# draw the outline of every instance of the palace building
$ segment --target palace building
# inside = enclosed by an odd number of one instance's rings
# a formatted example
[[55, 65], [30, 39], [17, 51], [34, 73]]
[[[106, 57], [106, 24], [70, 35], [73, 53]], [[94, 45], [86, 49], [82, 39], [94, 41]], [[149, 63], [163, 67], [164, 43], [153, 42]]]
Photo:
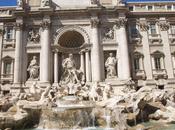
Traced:
[[[82, 76], [80, 80], [88, 83], [95, 82], [108, 82], [115, 87], [127, 86], [129, 82], [134, 81], [138, 87], [146, 86], [151, 87], [156, 86], [162, 89], [165, 87], [171, 87], [175, 86], [175, 0], [130, 0], [126, 1], [118, 0], [19, 0], [12, 2], [14, 0], [9, 0], [13, 4], [0, 2], [0, 78], [1, 89], [5, 92], [17, 92], [26, 89], [36, 82], [39, 86], [44, 87], [49, 85], [58, 86], [61, 81], [67, 82], [73, 76], [77, 83], [80, 77], [75, 73], [81, 71]], [[64, 66], [67, 66], [68, 71], [65, 73]], [[69, 59], [65, 59], [70, 57], [75, 61], [73, 62]]]

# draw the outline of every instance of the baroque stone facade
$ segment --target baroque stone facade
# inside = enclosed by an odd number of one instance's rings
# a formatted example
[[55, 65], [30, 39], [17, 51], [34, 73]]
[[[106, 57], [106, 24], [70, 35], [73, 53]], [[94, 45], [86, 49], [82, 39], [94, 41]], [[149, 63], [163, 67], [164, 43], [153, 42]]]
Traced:
[[[62, 65], [64, 61], [71, 54], [75, 63], [72, 68], [68, 72], [75, 76], [75, 72], [79, 72], [83, 73], [85, 82], [110, 82], [115, 88], [125, 86], [131, 78], [138, 87], [146, 86], [171, 87], [175, 85], [175, 11], [175, 2], [168, 2], [158, 3], [162, 6], [158, 8], [156, 3], [136, 3], [130, 2], [126, 5], [113, 0], [110, 1], [100, 0], [95, 1], [89, 0], [84, 1], [80, 0], [73, 1], [69, 0], [42, 0], [37, 2], [34, 0], [30, 0], [25, 3], [19, 0], [17, 7], [3, 7], [0, 11], [0, 65], [0, 74], [1, 89], [4, 91], [10, 91], [14, 92], [26, 89], [34, 82], [38, 82], [41, 87], [46, 87], [50, 85], [58, 86], [65, 71]], [[115, 63], [106, 65], [110, 55]], [[112, 75], [112, 79], [110, 76], [109, 71]]]

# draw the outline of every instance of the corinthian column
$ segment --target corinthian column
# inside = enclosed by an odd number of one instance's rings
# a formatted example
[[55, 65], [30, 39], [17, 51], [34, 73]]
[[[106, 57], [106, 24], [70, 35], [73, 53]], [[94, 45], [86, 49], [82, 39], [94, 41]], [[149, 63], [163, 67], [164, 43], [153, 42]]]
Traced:
[[86, 68], [86, 81], [89, 82], [91, 81], [91, 69], [90, 60], [89, 51], [91, 51], [87, 49], [85, 50], [85, 54]]
[[41, 39], [40, 41], [41, 45], [40, 60], [40, 79], [41, 83], [46, 83], [46, 84], [50, 83], [50, 70], [51, 72], [50, 67], [51, 54], [50, 47], [50, 19], [51, 18], [48, 17], [44, 18], [44, 19], [41, 25], [42, 28], [41, 31], [42, 29], [41, 34]]
[[80, 67], [81, 71], [85, 74], [85, 66], [84, 53], [82, 50], [80, 53], [80, 60], [81, 64]]
[[58, 81], [59, 83], [58, 78], [59, 80], [59, 74], [58, 76], [59, 72], [59, 65], [58, 61], [59, 63], [58, 58], [58, 50], [56, 50], [58, 49], [54, 50], [54, 86], [58, 86]]
[[15, 52], [15, 56], [14, 71], [14, 85], [17, 86], [21, 84], [22, 78], [22, 54], [23, 56], [22, 51], [23, 47], [21, 46], [23, 46], [22, 41], [22, 30], [23, 24], [21, 21], [20, 23], [16, 23], [16, 28], [15, 26], [16, 32], [16, 39]]
[[92, 34], [91, 38], [92, 42], [91, 57], [92, 74], [92, 81], [102, 81], [104, 77], [104, 73], [103, 70], [104, 72], [103, 54], [103, 50], [101, 45], [99, 41], [98, 29], [99, 19], [97, 17], [93, 17], [91, 20], [91, 33], [92, 31], [91, 35]]
[[118, 78], [119, 77], [121, 79], [126, 79], [130, 78], [130, 71], [129, 56], [127, 39], [126, 28], [125, 29], [126, 18], [122, 17], [123, 18], [119, 18], [116, 22], [116, 27], [118, 30], [119, 38], [118, 36], [119, 48], [119, 61], [118, 65], [121, 70], [119, 70]]

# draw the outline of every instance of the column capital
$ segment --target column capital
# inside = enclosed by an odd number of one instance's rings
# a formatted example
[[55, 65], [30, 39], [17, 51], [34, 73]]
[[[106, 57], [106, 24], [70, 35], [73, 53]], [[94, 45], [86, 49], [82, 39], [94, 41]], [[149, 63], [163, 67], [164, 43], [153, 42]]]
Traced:
[[55, 49], [51, 52], [57, 53], [60, 51], [56, 48], [57, 49]]
[[86, 51], [82, 50], [78, 53], [81, 55], [84, 55], [82, 54]]
[[167, 31], [168, 30], [170, 26], [169, 22], [163, 21], [159, 21], [158, 24], [162, 32], [163, 31]]
[[41, 28], [44, 29], [49, 29], [51, 22], [49, 21], [42, 21], [44, 22], [40, 23]]
[[122, 27], [125, 27], [127, 20], [128, 19], [124, 17], [122, 18], [118, 18], [115, 22], [116, 27], [115, 25], [115, 27], [118, 29]]
[[15, 26], [15, 30], [22, 30], [22, 29], [24, 25], [21, 21], [20, 23], [16, 23]]
[[90, 52], [90, 49], [84, 49], [84, 52]]
[[90, 21], [91, 23], [91, 27], [94, 28], [95, 28], [99, 25], [100, 21], [97, 17], [92, 17]]

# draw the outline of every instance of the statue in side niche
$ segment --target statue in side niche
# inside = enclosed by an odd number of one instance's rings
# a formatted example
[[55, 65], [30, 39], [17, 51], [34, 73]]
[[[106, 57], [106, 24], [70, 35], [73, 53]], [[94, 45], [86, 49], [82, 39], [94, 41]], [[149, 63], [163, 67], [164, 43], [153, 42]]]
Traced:
[[29, 75], [30, 75], [29, 79], [33, 80], [34, 79], [38, 79], [39, 75], [39, 66], [37, 61], [37, 57], [35, 56], [33, 56], [33, 58], [30, 63], [28, 67], [27, 71], [29, 71]]
[[105, 64], [106, 69], [107, 73], [107, 78], [113, 78], [117, 76], [116, 69], [117, 60], [113, 55], [113, 53], [110, 53], [109, 56], [106, 61]]

